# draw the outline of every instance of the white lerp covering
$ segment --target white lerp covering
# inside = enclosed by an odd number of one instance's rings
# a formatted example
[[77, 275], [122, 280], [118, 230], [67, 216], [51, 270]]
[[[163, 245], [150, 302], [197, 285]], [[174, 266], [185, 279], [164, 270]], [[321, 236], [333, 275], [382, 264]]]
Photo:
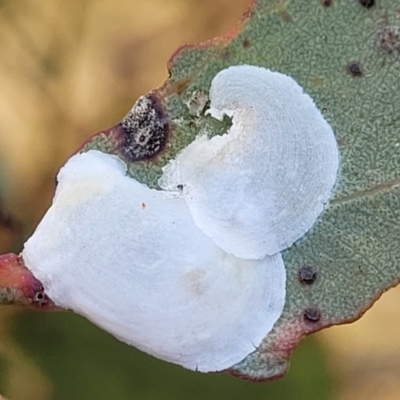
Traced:
[[44, 285], [45, 291], [58, 305], [82, 314], [120, 339], [162, 359], [205, 372], [223, 370], [239, 362], [252, 352], [270, 331], [282, 312], [285, 299], [285, 270], [280, 252], [305, 234], [315, 222], [329, 198], [334, 185], [338, 168], [338, 151], [333, 132], [311, 99], [294, 80], [285, 75], [254, 66], [235, 66], [222, 71], [212, 80], [210, 114], [215, 117], [231, 116], [233, 123], [227, 134], [211, 138], [201, 135], [164, 168], [160, 184], [165, 191], [152, 190], [126, 175], [126, 166], [115, 157], [94, 151], [72, 157], [58, 174], [59, 183], [53, 204], [24, 248], [23, 257], [27, 266]]
[[[285, 270], [280, 254], [260, 260], [242, 260], [226, 253], [197, 227], [184, 200], [168, 198], [164, 192], [152, 190], [127, 176], [125, 165], [115, 157], [95, 151], [73, 156], [61, 170], [58, 177], [59, 182], [53, 203], [34, 233], [24, 246], [23, 257], [27, 266], [44, 285], [46, 293], [59, 305], [83, 315], [118, 338], [155, 356], [199, 371], [216, 371], [225, 369], [240, 361], [256, 348], [282, 313], [285, 296]], [[246, 240], [236, 245], [246, 247]]]
[[227, 252], [243, 259], [261, 259], [267, 255], [273, 255], [285, 249], [302, 236], [313, 226], [331, 195], [338, 171], [338, 153], [337, 144], [332, 130], [312, 100], [294, 80], [286, 75], [258, 67], [244, 65], [231, 67], [218, 73], [212, 82], [210, 92], [211, 106], [209, 112], [215, 118], [222, 119], [224, 115], [232, 117], [232, 125], [227, 134], [209, 139], [204, 135], [197, 138], [163, 169], [160, 185], [164, 190], [177, 191], [178, 184], [183, 186], [182, 194], [197, 225], [219, 246]]

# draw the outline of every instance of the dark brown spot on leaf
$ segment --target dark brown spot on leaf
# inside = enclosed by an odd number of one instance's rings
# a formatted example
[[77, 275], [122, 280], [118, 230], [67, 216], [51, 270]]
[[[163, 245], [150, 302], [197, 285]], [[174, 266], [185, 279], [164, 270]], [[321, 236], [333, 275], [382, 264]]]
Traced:
[[299, 274], [299, 279], [301, 283], [309, 285], [315, 282], [315, 281], [317, 277], [317, 271], [312, 267], [307, 265], [300, 267]]
[[244, 48], [248, 48], [250, 45], [250, 41], [247, 39], [245, 39], [242, 44]]
[[359, 2], [362, 6], [366, 8], [370, 8], [375, 5], [375, 0], [359, 0]]
[[363, 75], [363, 71], [362, 67], [360, 63], [356, 61], [352, 61], [354, 62], [350, 62], [347, 66], [347, 71], [353, 76], [361, 76]]
[[330, 7], [333, 3], [333, 0], [322, 0], [322, 4], [326, 7]]
[[318, 308], [314, 307], [310, 307], [304, 310], [304, 317], [306, 321], [313, 322], [317, 322], [320, 320], [321, 316], [320, 310]]

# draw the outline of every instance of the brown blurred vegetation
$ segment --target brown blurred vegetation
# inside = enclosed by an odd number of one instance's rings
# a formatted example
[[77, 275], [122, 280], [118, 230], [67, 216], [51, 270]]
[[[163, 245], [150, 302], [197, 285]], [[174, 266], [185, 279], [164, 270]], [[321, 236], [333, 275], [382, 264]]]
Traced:
[[[137, 97], [162, 84], [167, 76], [166, 61], [178, 46], [186, 42], [197, 42], [224, 33], [235, 24], [248, 4], [248, 0], [120, 0], [113, 2], [102, 0], [0, 0], [0, 175], [2, 183], [1, 200], [7, 212], [0, 215], [0, 238], [0, 248], [2, 252], [20, 249], [21, 242], [16, 239], [31, 232], [51, 201], [56, 174], [59, 168], [85, 138], [96, 131], [115, 123], [128, 111]], [[399, 290], [393, 290], [359, 322], [350, 326], [331, 329], [317, 335], [328, 350], [332, 374], [340, 379], [341, 385], [337, 391], [337, 399], [346, 400], [355, 398], [388, 400], [398, 398], [400, 391], [400, 347], [398, 343], [399, 321]], [[14, 393], [15, 399], [45, 400], [49, 395], [46, 378], [35, 367], [9, 335], [7, 320], [14, 311], [9, 309], [0, 311], [0, 352], [10, 360], [10, 392]], [[27, 375], [36, 386], [29, 385], [29, 392], [20, 385]]]

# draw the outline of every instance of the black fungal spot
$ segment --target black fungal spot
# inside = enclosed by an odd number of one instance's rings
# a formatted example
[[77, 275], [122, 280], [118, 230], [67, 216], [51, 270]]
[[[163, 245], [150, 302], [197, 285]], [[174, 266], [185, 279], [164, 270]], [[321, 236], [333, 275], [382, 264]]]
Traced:
[[304, 317], [306, 321], [314, 322], [314, 323], [319, 321], [321, 317], [321, 313], [319, 309], [315, 307], [310, 307], [304, 310]]
[[389, 54], [400, 51], [400, 26], [387, 26], [378, 32], [377, 39], [377, 45], [384, 53]]
[[178, 184], [177, 187], [178, 190], [182, 191], [183, 189], [183, 185], [182, 184]]
[[317, 277], [317, 272], [313, 267], [305, 265], [306, 266], [302, 266], [299, 270], [299, 279], [301, 283], [308, 285], [314, 283]]
[[362, 67], [360, 63], [356, 61], [352, 62], [350, 62], [347, 66], [347, 68], [346, 68], [348, 72], [349, 73], [353, 76], [354, 76], [358, 77], [363, 75], [363, 71]]
[[244, 48], [248, 48], [250, 45], [250, 41], [247, 39], [245, 39], [242, 43], [242, 44]]
[[49, 304], [49, 300], [47, 296], [44, 292], [44, 290], [41, 284], [39, 288], [35, 290], [35, 292], [34, 296], [32, 300], [33, 305], [40, 307], [44, 307], [48, 305]]
[[375, 0], [359, 0], [360, 5], [366, 8], [370, 8], [374, 6], [375, 4]]
[[325, 7], [329, 7], [333, 4], [333, 0], [323, 0], [322, 3]]
[[41, 302], [45, 300], [45, 296], [43, 292], [39, 292], [35, 294], [35, 296], [34, 301], [37, 302]]
[[121, 122], [120, 125], [124, 132], [123, 147], [123, 152], [126, 157], [132, 161], [139, 161], [151, 158], [155, 156], [164, 148], [167, 141], [169, 128], [167, 121], [162, 108], [155, 97], [150, 94], [139, 98], [131, 110]]

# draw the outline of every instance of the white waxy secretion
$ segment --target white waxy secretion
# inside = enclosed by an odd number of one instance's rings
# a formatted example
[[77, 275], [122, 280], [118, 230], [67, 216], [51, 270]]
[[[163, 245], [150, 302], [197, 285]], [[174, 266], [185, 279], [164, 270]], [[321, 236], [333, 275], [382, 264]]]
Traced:
[[178, 184], [183, 186], [182, 195], [189, 208], [195, 222], [216, 244], [228, 253], [244, 259], [260, 259], [278, 253], [291, 245], [311, 228], [321, 213], [331, 194], [337, 175], [339, 159], [337, 145], [333, 132], [312, 100], [294, 80], [286, 75], [258, 67], [245, 65], [230, 67], [217, 74], [211, 84], [210, 95], [211, 105], [208, 113], [221, 120], [225, 114], [232, 118], [232, 125], [226, 134], [209, 139], [204, 135], [197, 138], [163, 169], [160, 185], [164, 190], [177, 191]]
[[338, 151], [333, 132], [311, 99], [293, 79], [283, 74], [252, 66], [235, 66], [222, 71], [213, 79], [210, 92], [211, 107], [208, 112], [215, 118], [232, 117], [232, 125], [226, 134], [209, 139], [204, 135], [197, 138], [164, 168], [160, 183], [162, 190], [152, 190], [126, 175], [126, 166], [116, 157], [93, 151], [73, 156], [60, 171], [58, 187], [51, 207], [25, 246], [22, 254], [26, 265], [43, 284], [46, 292], [56, 304], [82, 314], [120, 339], [162, 359], [205, 372], [223, 370], [241, 361], [259, 345], [281, 315], [284, 306], [286, 273], [280, 252], [304, 235], [314, 224], [331, 195], [338, 168]]
[[72, 157], [61, 170], [58, 177], [59, 182], [53, 203], [31, 238], [27, 241], [22, 255], [27, 266], [43, 284], [46, 292], [56, 304], [82, 314], [121, 340], [160, 358], [200, 371], [216, 371], [225, 369], [240, 361], [256, 348], [282, 313], [285, 296], [285, 270], [280, 254], [260, 260], [242, 260], [226, 253], [197, 227], [184, 200], [179, 198], [170, 199], [165, 192], [152, 190], [127, 176], [125, 165], [115, 157], [95, 150]]

